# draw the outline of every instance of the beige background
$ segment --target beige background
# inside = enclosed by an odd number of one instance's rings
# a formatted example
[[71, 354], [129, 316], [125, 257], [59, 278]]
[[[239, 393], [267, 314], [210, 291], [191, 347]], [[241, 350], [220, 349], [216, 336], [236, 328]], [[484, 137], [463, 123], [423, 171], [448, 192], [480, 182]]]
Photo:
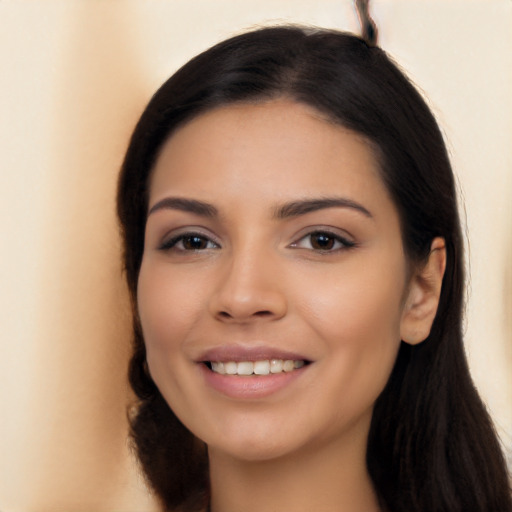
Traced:
[[[125, 405], [129, 395], [125, 380], [130, 333], [126, 296], [120, 270], [114, 206], [116, 176], [131, 129], [153, 90], [181, 64], [203, 48], [242, 29], [271, 20], [297, 21], [357, 31], [356, 17], [350, 1], [306, 0], [72, 0], [16, 1], [0, 0], [0, 163], [1, 260], [0, 457], [0, 510], [4, 512], [144, 512], [156, 510], [135, 470], [126, 445]], [[475, 380], [491, 410], [509, 455], [512, 445], [512, 71], [512, 0], [373, 0], [373, 14], [380, 28], [381, 42], [426, 93], [446, 135], [465, 201], [471, 258], [471, 277], [467, 315], [467, 347]]]

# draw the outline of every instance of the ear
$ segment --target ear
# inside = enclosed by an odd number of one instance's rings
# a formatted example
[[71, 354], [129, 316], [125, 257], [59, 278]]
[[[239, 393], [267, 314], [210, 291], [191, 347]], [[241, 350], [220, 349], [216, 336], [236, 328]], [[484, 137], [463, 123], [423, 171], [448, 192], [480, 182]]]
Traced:
[[425, 340], [428, 336], [437, 311], [446, 264], [446, 253], [445, 242], [443, 238], [438, 237], [432, 241], [430, 254], [426, 263], [415, 271], [410, 280], [400, 325], [400, 334], [403, 341], [412, 345], [418, 344]]

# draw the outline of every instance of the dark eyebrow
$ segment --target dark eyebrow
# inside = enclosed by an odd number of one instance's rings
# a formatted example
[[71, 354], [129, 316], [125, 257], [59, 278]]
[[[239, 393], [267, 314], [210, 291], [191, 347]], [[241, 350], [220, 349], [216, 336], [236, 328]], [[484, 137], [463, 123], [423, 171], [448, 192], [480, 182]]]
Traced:
[[322, 209], [337, 207], [354, 209], [369, 218], [373, 218], [372, 214], [364, 206], [350, 199], [339, 197], [333, 197], [331, 198], [307, 199], [303, 200], [293, 201], [285, 204], [276, 209], [275, 217], [279, 219], [283, 219], [302, 215]]
[[186, 212], [194, 213], [194, 214], [206, 217], [214, 217], [218, 214], [218, 210], [211, 204], [198, 200], [175, 197], [169, 197], [161, 200], [152, 206], [148, 212], [148, 216], [158, 210], [167, 209], [180, 210]]

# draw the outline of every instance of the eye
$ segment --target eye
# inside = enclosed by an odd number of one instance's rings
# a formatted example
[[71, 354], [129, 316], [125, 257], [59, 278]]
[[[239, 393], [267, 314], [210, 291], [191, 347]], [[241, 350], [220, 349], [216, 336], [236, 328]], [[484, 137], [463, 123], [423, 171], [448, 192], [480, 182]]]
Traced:
[[219, 245], [208, 237], [200, 233], [182, 233], [164, 242], [159, 249], [162, 250], [189, 251], [200, 251], [219, 248]]
[[327, 231], [322, 231], [318, 230], [307, 234], [297, 241], [291, 244], [291, 247], [296, 248], [303, 248], [320, 252], [334, 252], [338, 250], [348, 249], [355, 246], [355, 243], [337, 234]]

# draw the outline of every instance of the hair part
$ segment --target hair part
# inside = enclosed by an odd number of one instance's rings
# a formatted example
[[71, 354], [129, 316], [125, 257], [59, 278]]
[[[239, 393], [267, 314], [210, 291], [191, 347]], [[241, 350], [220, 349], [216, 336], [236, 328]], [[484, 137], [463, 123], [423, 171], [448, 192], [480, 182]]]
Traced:
[[174, 415], [149, 375], [143, 337], [137, 314], [137, 279], [143, 255], [150, 175], [163, 143], [184, 123], [212, 109], [240, 102], [260, 102], [285, 97], [315, 108], [331, 120], [366, 138], [376, 150], [381, 176], [399, 212], [405, 252], [410, 262], [418, 264], [427, 259], [433, 237], [445, 238], [447, 262], [437, 315], [428, 338], [416, 347], [402, 343], [390, 380], [375, 405], [368, 441], [367, 466], [383, 508], [393, 512], [471, 511], [478, 512], [512, 512], [510, 490], [504, 460], [489, 416], [472, 383], [464, 351], [461, 328], [464, 291], [463, 250], [454, 179], [443, 138], [433, 116], [422, 97], [384, 51], [355, 36], [341, 32], [277, 26], [243, 34], [220, 43], [189, 61], [155, 93], [134, 130], [120, 174], [117, 205], [124, 245], [124, 262], [134, 315], [134, 348], [129, 371], [130, 383], [138, 398], [137, 412], [131, 421], [132, 435], [141, 464], [153, 488], [168, 509], [194, 510], [208, 501], [208, 460], [193, 436]]

